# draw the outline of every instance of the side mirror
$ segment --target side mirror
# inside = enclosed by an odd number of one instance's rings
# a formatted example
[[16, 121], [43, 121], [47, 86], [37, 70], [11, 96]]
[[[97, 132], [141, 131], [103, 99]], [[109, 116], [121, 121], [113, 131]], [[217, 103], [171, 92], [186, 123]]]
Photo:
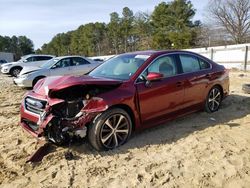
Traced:
[[161, 80], [164, 76], [163, 74], [154, 72], [149, 72], [146, 78], [148, 82], [149, 81], [157, 81]]
[[56, 67], [58, 66], [54, 65], [50, 68], [53, 69], [58, 68]]

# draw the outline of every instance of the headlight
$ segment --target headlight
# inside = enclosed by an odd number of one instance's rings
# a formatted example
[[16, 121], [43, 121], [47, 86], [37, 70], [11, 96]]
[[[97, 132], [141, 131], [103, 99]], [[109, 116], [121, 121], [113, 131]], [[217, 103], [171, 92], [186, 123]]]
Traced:
[[19, 75], [18, 78], [24, 79], [28, 77], [29, 75], [30, 74], [25, 74], [23, 75]]
[[8, 65], [3, 64], [1, 67], [3, 68], [12, 66], [12, 64], [8, 64]]
[[49, 90], [48, 86], [45, 86], [44, 88], [46, 96], [47, 95], [49, 94]]

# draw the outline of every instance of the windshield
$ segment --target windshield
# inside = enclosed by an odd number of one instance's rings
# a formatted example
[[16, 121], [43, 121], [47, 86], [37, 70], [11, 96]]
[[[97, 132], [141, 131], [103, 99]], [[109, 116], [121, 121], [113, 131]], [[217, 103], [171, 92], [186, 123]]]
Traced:
[[88, 74], [91, 76], [97, 77], [101, 77], [115, 79], [124, 80], [128, 80], [138, 69], [150, 56], [148, 55], [141, 55], [131, 54], [133, 55], [123, 54], [125, 55], [120, 55], [108, 60], [104, 63], [99, 66], [91, 72]]
[[30, 56], [28, 55], [24, 55], [26, 56], [22, 56], [18, 61], [19, 62], [23, 62]]
[[40, 66], [42, 68], [49, 68], [54, 65], [54, 64], [60, 60], [61, 59], [55, 58], [54, 58], [50, 60]]

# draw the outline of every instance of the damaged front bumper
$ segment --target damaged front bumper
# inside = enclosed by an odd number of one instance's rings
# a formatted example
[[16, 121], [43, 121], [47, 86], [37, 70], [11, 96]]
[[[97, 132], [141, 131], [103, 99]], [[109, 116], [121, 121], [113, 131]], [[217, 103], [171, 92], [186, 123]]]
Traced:
[[[26, 96], [23, 101], [21, 107], [21, 120], [20, 125], [29, 133], [35, 137], [40, 138], [45, 138], [57, 144], [60, 144], [73, 137], [84, 138], [87, 133], [87, 129], [86, 125], [91, 123], [92, 120], [100, 113], [106, 110], [108, 106], [102, 98], [94, 97], [88, 100], [83, 100], [82, 108], [73, 116], [62, 115], [63, 113], [67, 114], [72, 112], [68, 112], [72, 107], [68, 109], [60, 109], [64, 112], [60, 115], [55, 109], [60, 107], [60, 105], [66, 108], [63, 104], [68, 101], [60, 99], [52, 99], [46, 100], [31, 96]], [[79, 99], [75, 104], [75, 109], [79, 109]], [[44, 109], [40, 110], [39, 107], [43, 107], [44, 102]], [[74, 105], [74, 103], [72, 104], [69, 105]]]

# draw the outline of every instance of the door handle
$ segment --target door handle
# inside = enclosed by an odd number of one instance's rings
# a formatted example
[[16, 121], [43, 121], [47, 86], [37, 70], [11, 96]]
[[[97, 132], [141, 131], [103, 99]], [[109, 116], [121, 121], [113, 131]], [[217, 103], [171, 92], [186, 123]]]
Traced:
[[176, 83], [176, 86], [179, 87], [183, 86], [183, 82], [180, 82], [180, 81]]
[[211, 78], [211, 74], [206, 74], [205, 78], [206, 77], [207, 78]]

